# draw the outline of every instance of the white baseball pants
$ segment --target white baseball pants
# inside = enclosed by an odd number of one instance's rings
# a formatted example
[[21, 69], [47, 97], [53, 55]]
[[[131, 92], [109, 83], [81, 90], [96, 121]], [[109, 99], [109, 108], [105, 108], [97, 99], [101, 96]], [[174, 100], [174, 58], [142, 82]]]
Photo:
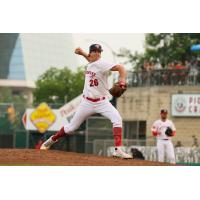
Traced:
[[77, 110], [70, 123], [70, 124], [64, 126], [64, 129], [65, 133], [70, 133], [74, 131], [79, 128], [79, 127], [87, 118], [93, 114], [98, 113], [109, 119], [110, 119], [111, 123], [112, 121], [113, 127], [122, 127], [122, 119], [119, 113], [114, 106], [110, 103], [108, 99], [105, 99], [97, 102], [93, 102], [84, 98], [83, 98]]
[[158, 157], [158, 161], [160, 162], [164, 162], [165, 156], [165, 152], [166, 154], [167, 160], [171, 163], [175, 164], [175, 157], [174, 148], [172, 143], [171, 140], [169, 140], [157, 139], [157, 145]]

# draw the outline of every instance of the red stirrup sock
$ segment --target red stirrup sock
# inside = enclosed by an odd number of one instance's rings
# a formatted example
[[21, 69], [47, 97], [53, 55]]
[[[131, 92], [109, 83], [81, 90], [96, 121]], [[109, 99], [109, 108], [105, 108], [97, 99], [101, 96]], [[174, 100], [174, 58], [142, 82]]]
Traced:
[[123, 146], [122, 145], [122, 128], [120, 127], [113, 127], [113, 131], [114, 139], [115, 147]]
[[61, 137], [66, 136], [66, 133], [64, 132], [64, 128], [63, 126], [60, 130], [53, 135], [52, 140], [55, 141]]

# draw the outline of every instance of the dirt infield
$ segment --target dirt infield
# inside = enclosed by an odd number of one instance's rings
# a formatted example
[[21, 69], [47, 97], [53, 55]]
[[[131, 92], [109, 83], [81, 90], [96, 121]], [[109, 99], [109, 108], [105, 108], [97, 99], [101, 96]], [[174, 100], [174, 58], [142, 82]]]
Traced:
[[7, 166], [42, 166], [169, 166], [169, 164], [165, 163], [154, 162], [148, 161], [143, 161], [131, 159], [129, 160], [115, 159], [117, 158], [108, 157], [96, 156], [88, 154], [84, 154], [68, 152], [51, 150], [47, 151], [44, 151], [32, 149], [0, 149], [0, 165]]

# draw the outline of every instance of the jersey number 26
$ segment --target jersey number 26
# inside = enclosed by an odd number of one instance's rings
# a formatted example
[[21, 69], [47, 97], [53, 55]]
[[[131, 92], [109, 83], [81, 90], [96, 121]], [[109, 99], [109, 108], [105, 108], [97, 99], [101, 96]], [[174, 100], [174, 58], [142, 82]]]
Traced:
[[90, 82], [90, 87], [98, 86], [98, 79], [93, 79], [95, 80], [92, 79], [88, 82]]

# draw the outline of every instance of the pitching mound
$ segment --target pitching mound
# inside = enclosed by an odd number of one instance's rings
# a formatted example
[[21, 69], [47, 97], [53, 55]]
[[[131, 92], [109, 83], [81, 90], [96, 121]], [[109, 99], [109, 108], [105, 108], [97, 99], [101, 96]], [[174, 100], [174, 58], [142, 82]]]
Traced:
[[51, 150], [47, 151], [44, 151], [32, 149], [0, 149], [0, 165], [4, 165], [23, 166], [161, 166], [165, 165], [166, 166], [170, 164], [156, 162], [136, 160], [133, 159], [125, 160], [108, 157], [96, 156], [88, 154], [84, 154], [68, 152]]

